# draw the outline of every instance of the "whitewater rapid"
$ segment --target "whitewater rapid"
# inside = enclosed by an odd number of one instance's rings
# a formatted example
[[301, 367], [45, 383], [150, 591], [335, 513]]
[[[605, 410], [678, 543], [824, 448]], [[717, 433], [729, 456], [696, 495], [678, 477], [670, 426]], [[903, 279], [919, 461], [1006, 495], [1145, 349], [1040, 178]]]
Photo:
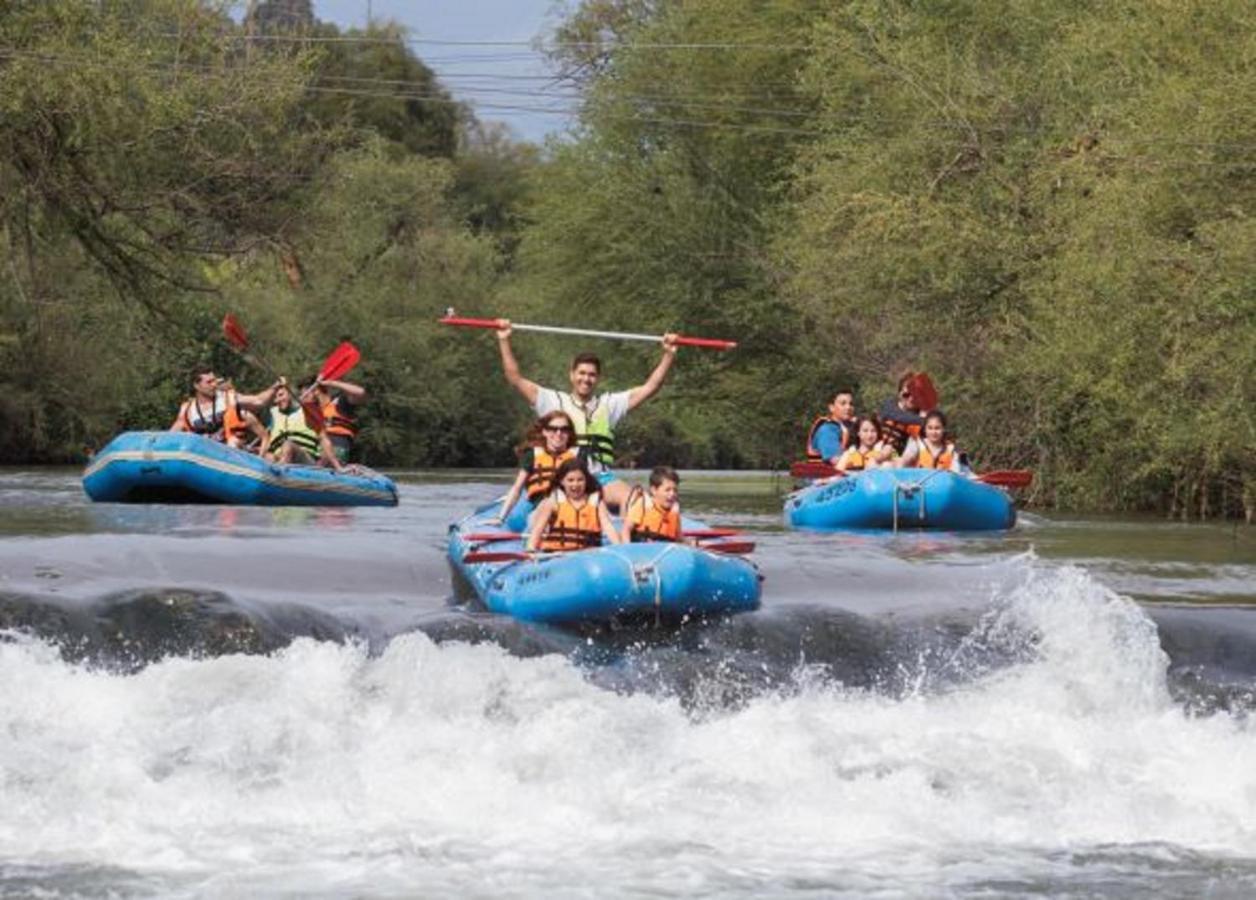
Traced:
[[896, 674], [853, 686], [801, 652], [787, 675], [754, 687], [712, 657], [686, 691], [651, 675], [652, 654], [628, 652], [594, 663], [576, 651], [519, 657], [493, 642], [436, 641], [421, 631], [400, 634], [380, 647], [301, 638], [270, 654], [167, 658], [131, 671], [70, 659], [52, 643], [13, 629], [0, 636], [0, 889], [35, 888], [50, 895], [251, 896], [433, 895], [554, 896], [896, 896], [1179, 892], [1256, 891], [1256, 733], [1245, 705], [1202, 714], [1175, 698], [1156, 626], [1143, 609], [1075, 567], [1046, 567], [1029, 557], [1018, 561], [1019, 574], [962, 633], [895, 660]]

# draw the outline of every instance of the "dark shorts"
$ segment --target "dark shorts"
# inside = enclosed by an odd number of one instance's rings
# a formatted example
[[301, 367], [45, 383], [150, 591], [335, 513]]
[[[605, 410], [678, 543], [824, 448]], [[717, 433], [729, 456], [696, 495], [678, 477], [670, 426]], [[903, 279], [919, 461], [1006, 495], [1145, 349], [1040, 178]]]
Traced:
[[340, 463], [347, 463], [352, 449], [353, 443], [351, 439], [341, 435], [329, 435], [328, 437], [333, 452]]

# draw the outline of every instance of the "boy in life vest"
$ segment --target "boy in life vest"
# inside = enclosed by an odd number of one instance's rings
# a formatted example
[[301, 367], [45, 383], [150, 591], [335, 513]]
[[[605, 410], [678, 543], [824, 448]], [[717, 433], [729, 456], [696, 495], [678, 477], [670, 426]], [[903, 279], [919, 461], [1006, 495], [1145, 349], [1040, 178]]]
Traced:
[[209, 368], [196, 371], [192, 379], [193, 394], [181, 404], [179, 411], [169, 430], [173, 432], [190, 432], [222, 442], [227, 440], [226, 428], [230, 411], [234, 433], [238, 435], [242, 428], [242, 411], [260, 412], [268, 406], [283, 382], [279, 380], [261, 393], [254, 395], [238, 394], [232, 389]]
[[604, 541], [614, 544], [621, 543], [619, 534], [615, 532], [610, 514], [597, 489], [597, 483], [580, 459], [572, 459], [565, 462], [558, 468], [551, 494], [543, 500], [534, 515], [534, 522], [526, 543], [527, 550], [568, 551], [601, 546]]
[[266, 459], [283, 464], [312, 465], [319, 454], [320, 444], [319, 436], [307, 421], [303, 409], [293, 396], [290, 388], [285, 383], [275, 392], [275, 404], [269, 411], [269, 445]]
[[610, 468], [614, 461], [614, 429], [625, 415], [657, 393], [671, 368], [677, 349], [675, 333], [663, 335], [663, 356], [644, 383], [629, 390], [613, 393], [596, 393], [601, 374], [600, 359], [592, 353], [580, 353], [574, 359], [569, 370], [570, 392], [542, 387], [522, 375], [510, 344], [511, 328], [509, 320], [502, 319], [497, 333], [503, 370], [507, 382], [521, 394], [539, 416], [558, 409], [568, 414], [575, 426], [577, 445], [585, 455], [590, 472], [595, 475], [606, 502], [621, 508], [629, 493], [628, 485], [616, 476]]
[[318, 464], [340, 472], [345, 469], [358, 434], [357, 411], [366, 401], [367, 391], [359, 385], [345, 381], [317, 379], [307, 392], [313, 394], [323, 415], [324, 422], [320, 437], [320, 447], [317, 454]]
[[819, 416], [812, 422], [805, 447], [806, 459], [813, 461], [824, 461], [835, 466], [840, 454], [856, 443], [856, 437], [858, 421], [854, 413], [854, 392], [843, 387], [834, 394], [826, 416]]
[[623, 542], [665, 541], [676, 542], [681, 540], [681, 515], [678, 494], [679, 477], [675, 469], [669, 466], [660, 465], [654, 468], [649, 479], [648, 492], [638, 487], [633, 488], [624, 507], [622, 536]]
[[875, 419], [865, 417], [859, 419], [857, 434], [858, 438], [857, 444], [847, 449], [839, 458], [835, 466], [840, 472], [853, 472], [893, 465], [894, 452], [892, 446], [881, 440], [881, 432]]
[[490, 521], [496, 524], [506, 521], [520, 495], [525, 492], [530, 505], [535, 508], [551, 491], [556, 473], [562, 464], [579, 456], [574, 446], [575, 430], [572, 421], [566, 413], [557, 410], [540, 417], [529, 427], [523, 442], [517, 449], [521, 467], [513, 484], [503, 501], [499, 515]]
[[943, 470], [962, 474], [966, 471], [961, 459], [962, 454], [956, 450], [955, 444], [947, 439], [947, 422], [944, 414], [939, 411], [935, 411], [926, 415], [922, 437], [910, 439], [904, 453], [897, 463], [901, 467], [911, 467]]

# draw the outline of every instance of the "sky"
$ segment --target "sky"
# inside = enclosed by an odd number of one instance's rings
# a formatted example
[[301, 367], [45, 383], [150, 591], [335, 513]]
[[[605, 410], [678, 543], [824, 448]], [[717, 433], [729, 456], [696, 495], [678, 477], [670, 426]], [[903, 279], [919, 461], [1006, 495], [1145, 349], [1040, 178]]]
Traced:
[[[319, 20], [334, 23], [342, 28], [366, 26], [368, 11], [377, 21], [391, 19], [408, 28], [412, 51], [432, 69], [455, 98], [470, 104], [480, 120], [506, 122], [520, 138], [540, 143], [549, 132], [560, 132], [570, 123], [570, 117], [556, 110], [573, 105], [555, 96], [556, 88], [549, 82], [552, 73], [540, 55], [527, 44], [553, 30], [562, 7], [553, 0], [337, 0], [314, 0], [314, 14]], [[519, 46], [473, 46], [430, 43], [443, 41], [522, 42]]]

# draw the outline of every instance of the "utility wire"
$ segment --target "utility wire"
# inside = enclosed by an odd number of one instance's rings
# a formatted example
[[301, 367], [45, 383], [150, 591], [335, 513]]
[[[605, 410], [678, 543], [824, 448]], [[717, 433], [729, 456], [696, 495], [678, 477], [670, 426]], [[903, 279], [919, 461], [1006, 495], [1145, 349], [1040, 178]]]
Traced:
[[[510, 91], [506, 89], [479, 89], [472, 92], [503, 94], [566, 105], [539, 105], [454, 98], [433, 84], [403, 80], [327, 75], [314, 84], [296, 85], [290, 80], [272, 80], [275, 85], [298, 86], [311, 93], [444, 104], [488, 110], [532, 112], [555, 116], [574, 116], [593, 107], [597, 116], [613, 121], [670, 126], [813, 136], [834, 134], [844, 128], [861, 128], [868, 124], [890, 126], [908, 123], [937, 130], [1032, 136], [1051, 130], [1047, 127], [1016, 127], [1005, 125], [976, 125], [966, 122], [923, 122], [912, 117], [890, 118], [860, 115], [844, 123], [830, 121], [823, 113], [781, 109], [759, 109], [639, 96], [620, 97], [628, 103], [732, 112], [750, 112], [770, 116], [815, 118], [815, 128], [794, 128], [785, 126], [609, 112], [579, 97], [542, 91]], [[1220, 150], [1256, 150], [1256, 143], [1199, 141], [1161, 136], [1128, 136], [1100, 133], [1101, 143], [1111, 145], [1168, 145]], [[88, 66], [126, 71], [131, 66], [102, 60], [71, 58], [0, 46], [0, 57], [26, 58], [67, 68]], [[219, 75], [222, 69], [193, 64], [140, 63], [141, 68], [161, 74], [180, 75], [194, 74]], [[1231, 162], [1202, 160], [1183, 162], [1183, 166], [1231, 168], [1245, 166], [1246, 160]], [[915, 140], [905, 143], [954, 149], [954, 142]], [[873, 132], [880, 140], [892, 145], [904, 145], [902, 138]], [[362, 88], [338, 87], [328, 81], [366, 85]], [[245, 69], [230, 70], [233, 75], [248, 75]], [[376, 85], [388, 90], [371, 90]]]

